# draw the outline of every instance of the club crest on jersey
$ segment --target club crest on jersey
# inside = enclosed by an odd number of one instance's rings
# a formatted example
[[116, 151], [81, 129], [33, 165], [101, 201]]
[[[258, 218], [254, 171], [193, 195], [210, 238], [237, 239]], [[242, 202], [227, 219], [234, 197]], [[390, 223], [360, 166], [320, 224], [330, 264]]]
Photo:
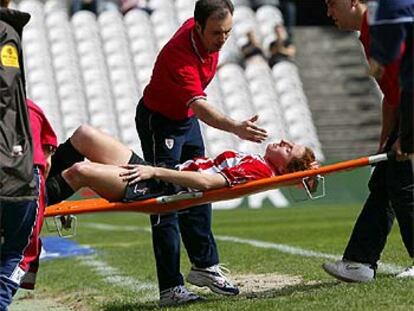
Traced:
[[171, 150], [173, 148], [174, 144], [174, 139], [165, 139], [165, 146], [169, 149]]

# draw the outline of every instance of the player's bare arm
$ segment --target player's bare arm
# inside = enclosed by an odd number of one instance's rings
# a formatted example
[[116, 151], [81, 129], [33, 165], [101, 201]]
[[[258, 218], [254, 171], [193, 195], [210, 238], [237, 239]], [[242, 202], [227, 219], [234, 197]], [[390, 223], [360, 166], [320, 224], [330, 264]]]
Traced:
[[207, 174], [198, 172], [182, 171], [178, 171], [171, 169], [157, 167], [138, 165], [128, 165], [122, 167], [128, 170], [119, 174], [124, 179], [122, 180], [133, 184], [143, 180], [154, 178], [167, 182], [180, 185], [184, 187], [200, 190], [204, 191], [224, 187], [228, 185], [224, 177], [220, 174]]
[[259, 119], [257, 115], [247, 120], [243, 121], [237, 121], [226, 116], [212, 106], [208, 104], [206, 100], [201, 99], [194, 101], [191, 105], [191, 107], [198, 118], [207, 124], [213, 127], [232, 133], [236, 135], [242, 139], [260, 143], [267, 139], [268, 135], [266, 130], [256, 125], [256, 121]]

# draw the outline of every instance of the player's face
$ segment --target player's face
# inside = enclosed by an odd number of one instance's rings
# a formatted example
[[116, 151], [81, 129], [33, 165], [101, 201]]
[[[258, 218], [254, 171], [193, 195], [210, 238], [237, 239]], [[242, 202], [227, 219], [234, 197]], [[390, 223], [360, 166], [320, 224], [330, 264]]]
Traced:
[[332, 18], [337, 27], [342, 30], [354, 30], [350, 23], [352, 14], [354, 8], [353, 4], [353, 0], [325, 0], [327, 7], [327, 15]]
[[232, 29], [233, 21], [232, 16], [229, 11], [224, 19], [220, 19], [214, 14], [207, 19], [206, 24], [204, 29], [201, 28], [201, 25], [197, 24], [196, 27], [201, 39], [204, 46], [209, 52], [215, 52], [221, 50], [221, 49], [228, 38]]
[[265, 156], [266, 160], [267, 158], [270, 163], [282, 173], [293, 158], [300, 158], [304, 155], [305, 151], [305, 147], [282, 139], [279, 143], [273, 143], [268, 145], [266, 149]]

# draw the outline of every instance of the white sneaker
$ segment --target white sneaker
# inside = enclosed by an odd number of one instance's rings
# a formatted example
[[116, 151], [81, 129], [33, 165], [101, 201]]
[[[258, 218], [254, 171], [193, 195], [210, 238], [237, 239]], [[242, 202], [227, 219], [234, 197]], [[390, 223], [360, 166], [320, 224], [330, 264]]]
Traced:
[[342, 281], [349, 282], [367, 282], [373, 280], [375, 277], [375, 270], [368, 264], [350, 261], [339, 260], [333, 263], [324, 263], [322, 266], [325, 271], [332, 276]]
[[229, 272], [228, 268], [218, 265], [214, 265], [207, 268], [198, 268], [193, 266], [187, 278], [187, 281], [192, 284], [201, 287], [206, 286], [210, 288], [214, 292], [218, 294], [235, 296], [239, 294], [239, 289], [228, 280], [224, 272]]
[[413, 266], [408, 267], [402, 272], [400, 273], [395, 277], [400, 278], [414, 278], [414, 264]]
[[160, 300], [159, 304], [161, 307], [179, 305], [192, 302], [203, 300], [201, 297], [187, 290], [187, 288], [181, 285], [174, 287], [164, 290], [160, 292]]

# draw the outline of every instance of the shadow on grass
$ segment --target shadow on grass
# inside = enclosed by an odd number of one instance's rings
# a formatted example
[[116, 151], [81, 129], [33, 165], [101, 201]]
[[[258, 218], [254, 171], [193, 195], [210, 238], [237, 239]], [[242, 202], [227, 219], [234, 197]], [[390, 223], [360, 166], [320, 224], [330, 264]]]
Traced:
[[102, 309], [102, 310], [107, 311], [114, 311], [145, 310], [155, 310], [160, 309], [155, 301], [151, 302], [143, 303], [135, 303], [127, 304], [119, 302], [119, 303], [115, 301], [104, 305]]
[[330, 288], [340, 285], [340, 282], [336, 281], [330, 281], [319, 282], [315, 283], [304, 283], [293, 285], [288, 285], [281, 288], [270, 289], [263, 291], [255, 291], [242, 293], [239, 297], [243, 297], [247, 299], [261, 299], [274, 298], [286, 296], [289, 296], [294, 293], [302, 293], [311, 291], [316, 290]]
[[114, 302], [108, 303], [103, 306], [103, 311], [120, 311], [153, 310], [160, 310], [169, 309], [167, 310], [174, 309], [172, 310], [185, 309], [191, 307], [195, 304], [199, 305], [205, 303], [218, 302], [224, 298], [220, 297], [216, 298], [218, 296], [208, 296], [205, 300], [187, 304], [174, 306], [173, 307], [163, 308], [159, 307], [158, 301], [151, 301], [144, 303], [133, 303], [127, 304], [119, 302]]
[[[208, 295], [205, 300], [197, 303], [197, 305], [206, 303], [211, 304], [215, 304], [225, 300], [228, 302], [229, 298], [235, 302], [239, 300], [241, 301], [247, 299], [269, 299], [293, 295], [291, 294], [301, 292], [302, 293], [320, 289], [331, 288], [340, 284], [340, 282], [334, 281], [326, 281], [324, 282], [312, 283], [292, 285], [277, 289], [271, 289], [263, 291], [259, 291], [245, 292], [235, 297], [223, 297], [215, 295]], [[116, 302], [116, 301], [104, 305], [102, 310], [107, 311], [121, 311], [144, 310], [162, 310], [158, 305], [158, 301], [152, 301], [144, 303], [134, 303], [126, 304], [122, 302]], [[187, 309], [195, 304], [187, 304], [184, 305], [173, 307], [173, 309]]]

